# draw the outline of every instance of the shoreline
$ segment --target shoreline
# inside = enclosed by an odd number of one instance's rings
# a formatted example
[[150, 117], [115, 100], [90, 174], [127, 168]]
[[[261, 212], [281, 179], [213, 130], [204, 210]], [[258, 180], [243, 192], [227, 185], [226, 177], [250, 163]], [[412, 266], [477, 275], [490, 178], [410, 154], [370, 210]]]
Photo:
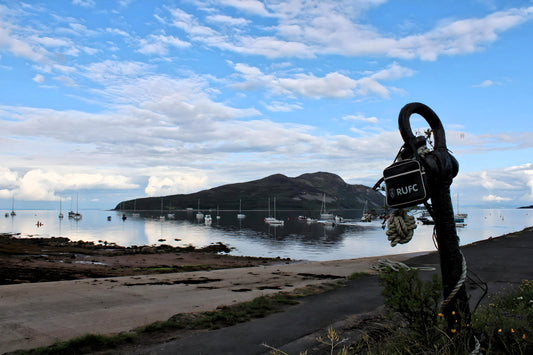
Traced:
[[289, 259], [235, 256], [221, 253], [227, 253], [232, 250], [222, 243], [214, 244], [199, 249], [193, 246], [181, 247], [173, 247], [168, 245], [124, 247], [112, 244], [104, 245], [91, 242], [73, 241], [65, 237], [35, 238], [20, 237], [15, 234], [0, 234], [0, 285], [86, 279], [93, 278], [132, 276], [150, 274], [158, 274], [259, 266], [293, 262]]
[[[0, 285], [2, 300], [0, 311], [4, 316], [0, 323], [0, 342], [6, 352], [22, 349], [30, 349], [87, 334], [117, 334], [160, 321], [165, 321], [177, 314], [211, 311], [221, 306], [249, 301], [257, 297], [308, 288], [319, 287], [325, 283], [333, 284], [346, 279], [355, 273], [378, 274], [372, 268], [381, 258], [427, 266], [438, 266], [438, 257], [432, 251], [421, 255], [403, 254], [314, 262], [294, 262], [246, 267], [214, 269], [207, 271], [199, 271], [114, 277], [92, 278], [63, 281]], [[463, 246], [468, 262], [477, 268], [484, 267], [486, 277], [498, 277], [496, 285], [502, 285], [501, 279], [530, 277], [530, 271], [510, 265], [506, 268], [505, 262], [515, 262], [529, 263], [529, 246], [533, 238], [533, 226], [523, 230]], [[502, 255], [498, 257], [507, 261], [498, 263], [498, 274], [492, 268], [493, 257], [488, 260], [486, 255], [495, 252]], [[379, 299], [379, 292], [361, 289], [375, 299]], [[469, 258], [474, 251], [481, 255], [478, 260]], [[512, 253], [512, 258], [505, 253]]]

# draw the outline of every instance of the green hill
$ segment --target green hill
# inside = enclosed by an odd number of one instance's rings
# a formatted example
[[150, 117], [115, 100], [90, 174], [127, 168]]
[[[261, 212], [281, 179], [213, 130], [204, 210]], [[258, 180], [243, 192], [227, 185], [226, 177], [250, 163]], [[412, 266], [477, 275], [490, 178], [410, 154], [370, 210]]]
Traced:
[[183, 210], [189, 208], [197, 209], [199, 200], [202, 209], [239, 210], [239, 200], [242, 200], [242, 210], [266, 210], [268, 206], [268, 199], [276, 198], [276, 209], [281, 210], [319, 210], [325, 194], [327, 210], [361, 209], [366, 202], [368, 208], [382, 209], [385, 204], [385, 197], [381, 194], [364, 185], [356, 185], [348, 184], [337, 175], [325, 172], [307, 173], [294, 178], [279, 174], [273, 175], [254, 181], [224, 185], [210, 189], [188, 194], [180, 194], [156, 197], [142, 198], [120, 202], [114, 209], [119, 210], [149, 210], [161, 210], [161, 201], [163, 201], [163, 210]]

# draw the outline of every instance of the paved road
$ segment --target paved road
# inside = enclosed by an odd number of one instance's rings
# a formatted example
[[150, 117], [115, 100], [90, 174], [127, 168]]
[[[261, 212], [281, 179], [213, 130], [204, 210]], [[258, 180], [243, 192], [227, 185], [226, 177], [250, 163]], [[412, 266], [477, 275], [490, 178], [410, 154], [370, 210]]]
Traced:
[[[373, 311], [382, 306], [381, 290], [376, 276], [370, 276], [349, 282], [347, 287], [306, 298], [304, 302], [284, 312], [243, 324], [218, 330], [195, 334], [186, 338], [137, 350], [135, 354], [156, 354], [160, 355], [181, 354], [267, 354], [269, 350], [260, 344], [266, 343], [290, 354], [296, 354], [306, 349], [310, 350], [316, 343], [316, 335], [322, 333], [329, 326], [361, 313]], [[510, 237], [497, 238], [461, 248], [467, 261], [468, 269], [489, 285], [489, 294], [496, 293], [507, 288], [519, 285], [521, 281], [533, 279], [533, 228]], [[424, 278], [430, 278], [433, 273], [440, 274], [439, 257], [437, 252], [412, 258], [405, 262], [410, 266], [435, 266], [436, 272], [421, 272]], [[482, 291], [467, 281], [467, 289], [473, 306], [482, 295]]]

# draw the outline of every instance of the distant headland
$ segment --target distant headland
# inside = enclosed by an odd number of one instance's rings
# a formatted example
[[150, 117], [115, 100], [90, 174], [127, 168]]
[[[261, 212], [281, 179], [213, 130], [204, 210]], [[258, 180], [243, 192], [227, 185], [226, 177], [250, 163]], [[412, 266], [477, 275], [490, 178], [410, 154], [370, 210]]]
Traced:
[[356, 184], [349, 184], [336, 174], [324, 172], [317, 172], [304, 174], [293, 178], [280, 174], [276, 174], [257, 180], [240, 183], [229, 184], [189, 194], [178, 194], [165, 196], [141, 198], [123, 201], [116, 205], [115, 210], [131, 211], [164, 210], [208, 209], [237, 210], [241, 207], [244, 210], [267, 210], [269, 202], [276, 198], [276, 209], [281, 210], [319, 210], [325, 201], [328, 210], [353, 209], [359, 209], [363, 208], [381, 210], [385, 205], [385, 199], [384, 195], [367, 186]]

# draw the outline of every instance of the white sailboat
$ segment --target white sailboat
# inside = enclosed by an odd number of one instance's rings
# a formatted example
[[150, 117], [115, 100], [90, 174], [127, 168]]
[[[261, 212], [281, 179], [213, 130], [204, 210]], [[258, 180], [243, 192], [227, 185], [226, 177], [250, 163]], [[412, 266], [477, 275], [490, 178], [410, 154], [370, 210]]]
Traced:
[[274, 217], [271, 217], [270, 214], [270, 197], [268, 200], [268, 205], [269, 217], [266, 217], [264, 221], [268, 224], [271, 225], [282, 226], [284, 225], [284, 221], [282, 220], [278, 220], [276, 217], [276, 199], [274, 196]]
[[325, 196], [325, 192], [323, 195], [323, 200], [320, 213], [320, 220], [322, 221], [326, 221], [333, 220], [334, 218], [333, 214], [327, 212], [326, 205]]
[[72, 219], [78, 220], [82, 219], [82, 214], [80, 214], [78, 208], [79, 206], [78, 193], [75, 195], [77, 196], [76, 201], [76, 212], [72, 211], [74, 210], [69, 211], [69, 218], [74, 218]]
[[457, 212], [455, 215], [455, 218], [461, 220], [459, 219], [463, 219], [463, 220], [468, 217], [468, 214], [466, 213], [459, 213], [459, 194], [457, 194], [456, 202], [456, 206]]
[[132, 214], [132, 217], [140, 217], [140, 213], [136, 212], [136, 200], [134, 200], [134, 210]]
[[239, 202], [239, 213], [237, 214], [237, 218], [239, 219], [243, 219], [247, 216], [246, 215], [242, 213], [242, 203], [240, 199]]
[[159, 216], [158, 220], [161, 221], [165, 221], [165, 216], [163, 214], [163, 198], [161, 198], [160, 216]]
[[198, 220], [202, 220], [204, 218], [204, 214], [200, 211], [200, 199], [198, 199], [198, 207], [196, 215], [196, 219]]

